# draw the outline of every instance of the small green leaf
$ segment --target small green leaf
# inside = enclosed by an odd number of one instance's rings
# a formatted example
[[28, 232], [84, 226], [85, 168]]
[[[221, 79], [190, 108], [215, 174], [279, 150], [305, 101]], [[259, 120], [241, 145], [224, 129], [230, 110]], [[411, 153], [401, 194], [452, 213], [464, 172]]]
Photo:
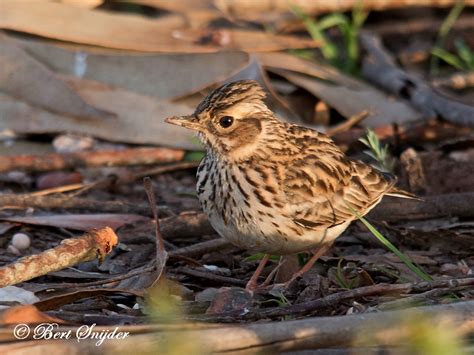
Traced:
[[465, 69], [463, 64], [461, 60], [455, 55], [441, 48], [435, 47], [437, 48], [433, 48], [431, 53], [435, 56], [441, 59], [445, 62], [459, 70], [463, 70]]

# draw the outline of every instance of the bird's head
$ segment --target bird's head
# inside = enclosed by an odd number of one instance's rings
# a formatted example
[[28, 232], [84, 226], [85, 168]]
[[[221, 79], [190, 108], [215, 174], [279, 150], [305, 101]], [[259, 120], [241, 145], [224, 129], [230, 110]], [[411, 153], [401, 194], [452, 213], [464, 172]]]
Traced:
[[259, 84], [253, 80], [242, 80], [226, 84], [212, 91], [198, 106], [193, 114], [186, 116], [166, 118], [166, 122], [191, 129], [197, 132], [199, 137], [206, 146], [219, 155], [229, 159], [239, 160], [251, 155], [253, 150], [257, 148], [264, 132], [266, 123], [273, 118], [273, 114], [264, 103], [265, 93]]

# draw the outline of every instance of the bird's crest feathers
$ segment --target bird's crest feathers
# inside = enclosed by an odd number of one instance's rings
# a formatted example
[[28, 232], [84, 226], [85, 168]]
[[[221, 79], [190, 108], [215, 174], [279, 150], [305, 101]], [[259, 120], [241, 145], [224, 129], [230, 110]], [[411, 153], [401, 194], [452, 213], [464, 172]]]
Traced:
[[240, 102], [255, 102], [262, 101], [266, 97], [266, 93], [258, 83], [256, 80], [241, 80], [226, 84], [214, 90], [199, 104], [195, 111], [195, 115], [199, 114], [205, 111], [212, 111], [221, 110]]

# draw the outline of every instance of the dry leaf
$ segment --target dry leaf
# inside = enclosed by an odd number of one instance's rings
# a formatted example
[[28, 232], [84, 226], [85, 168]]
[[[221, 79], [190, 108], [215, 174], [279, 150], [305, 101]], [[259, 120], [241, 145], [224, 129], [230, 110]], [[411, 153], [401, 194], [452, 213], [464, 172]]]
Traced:
[[191, 110], [187, 106], [161, 101], [157, 101], [149, 97], [139, 95], [125, 90], [110, 88], [100, 85], [82, 82], [74, 82], [81, 95], [89, 99], [99, 107], [107, 108], [117, 114], [117, 118], [113, 120], [101, 120], [82, 122], [67, 116], [59, 116], [48, 111], [33, 107], [24, 102], [16, 100], [12, 97], [0, 94], [0, 130], [9, 129], [19, 133], [56, 133], [71, 132], [90, 135], [107, 140], [125, 143], [148, 144], [156, 144], [166, 146], [193, 150], [201, 149], [201, 145], [193, 137], [192, 133], [165, 123], [164, 119], [169, 116], [189, 114]]
[[125, 49], [153, 52], [191, 52], [200, 53], [217, 51], [222, 48], [241, 49], [245, 51], [263, 51], [280, 50], [290, 48], [304, 48], [315, 47], [316, 43], [312, 40], [291, 36], [278, 36], [259, 31], [248, 31], [237, 29], [209, 30], [205, 32], [193, 30], [172, 30], [161, 25], [159, 19], [155, 20], [146, 19], [139, 16], [116, 14], [73, 7], [56, 3], [38, 3], [29, 1], [19, 0], [20, 1], [2, 3], [2, 15], [0, 19], [0, 28], [9, 29], [61, 40], [101, 46], [110, 48]]
[[273, 53], [260, 53], [256, 54], [264, 67], [287, 70], [296, 72], [314, 77], [337, 84], [344, 85], [351, 88], [359, 88], [361, 84], [360, 81], [342, 73], [335, 68], [315, 61], [309, 61], [287, 53], [279, 52]]
[[403, 123], [418, 120], [421, 114], [404, 102], [390, 97], [381, 91], [363, 82], [350, 77], [337, 70], [315, 62], [311, 62], [285, 53], [263, 53], [258, 55], [262, 62], [268, 69], [277, 73], [296, 85], [304, 88], [348, 118], [356, 115], [365, 110], [370, 111], [369, 116], [361, 124], [371, 127], [390, 124], [394, 122]]
[[151, 20], [140, 16], [120, 14], [75, 7], [53, 2], [35, 2], [24, 0], [2, 3], [2, 15], [0, 19], [0, 27], [73, 42], [92, 44], [112, 48], [153, 51], [165, 50], [166, 46], [177, 44], [170, 34], [171, 30], [181, 27], [185, 24], [185, 20], [174, 16], [170, 19], [166, 16], [160, 19]]
[[6, 325], [13, 324], [28, 324], [51, 323], [63, 324], [67, 322], [65, 322], [58, 318], [52, 317], [38, 310], [38, 308], [33, 305], [23, 305], [9, 308], [2, 313], [0, 319], [0, 324]]
[[112, 288], [101, 288], [99, 289], [85, 289], [66, 293], [44, 299], [35, 303], [35, 305], [39, 310], [44, 311], [59, 309], [63, 305], [69, 304], [82, 299], [87, 298], [110, 294], [116, 294], [120, 293], [142, 297], [144, 296], [143, 292], [132, 290]]
[[0, 36], [0, 66], [2, 69], [0, 72], [0, 90], [9, 95], [20, 98], [33, 105], [38, 106], [57, 113], [69, 115], [76, 117], [82, 117], [106, 119], [115, 117], [110, 113], [93, 107], [87, 103], [72, 89], [45, 66], [30, 56], [23, 50], [15, 45], [15, 43], [4, 36]]
[[[388, 125], [392, 123], [396, 123], [400, 124], [417, 120], [420, 118], [420, 114], [402, 101], [388, 98], [385, 94], [378, 90], [367, 85], [363, 88], [353, 89], [340, 85], [336, 85], [324, 82], [299, 74], [280, 71], [276, 72], [295, 84], [302, 87], [324, 101], [344, 116], [348, 118], [356, 115], [365, 110], [369, 111], [369, 115], [361, 124], [365, 126], [374, 127]], [[342, 101], [341, 97], [345, 98]]]
[[221, 29], [185, 29], [173, 31], [173, 36], [194, 43], [201, 43], [205, 45], [220, 48], [237, 49], [248, 52], [269, 52], [287, 49], [314, 48], [319, 46], [319, 42], [303, 37], [283, 35], [276, 35], [261, 31], [257, 31], [234, 29], [223, 28]]
[[249, 311], [252, 306], [253, 300], [252, 295], [247, 291], [241, 288], [233, 287], [223, 287], [218, 290], [213, 299], [208, 309], [207, 308], [206, 314], [212, 315], [225, 313], [229, 312], [239, 314], [244, 314]]
[[291, 82], [307, 90], [336, 110], [347, 118], [354, 116], [365, 110], [369, 110], [369, 116], [361, 124], [365, 126], [373, 127], [390, 124], [394, 122], [403, 123], [418, 120], [421, 114], [401, 100], [390, 97], [381, 91], [363, 82], [350, 77], [337, 70], [315, 62], [311, 62], [285, 53], [258, 54], [264, 66], [284, 77]]
[[[318, 15], [323, 13], [351, 11], [358, 4], [358, 0], [319, 1], [297, 0], [290, 1], [286, 0], [256, 1], [252, 0], [214, 0], [215, 6], [231, 16], [247, 19], [253, 19], [257, 14], [264, 13], [278, 13], [291, 12], [291, 7], [295, 6], [305, 13]], [[401, 8], [412, 6], [428, 6], [448, 7], [456, 5], [456, 0], [420, 0], [416, 1], [410, 0], [363, 0], [361, 3], [365, 9], [372, 10], [383, 10]], [[474, 4], [474, 0], [465, 0], [465, 5]]]
[[120, 87], [142, 94], [163, 99], [169, 99], [186, 96], [230, 77], [249, 64], [250, 60], [248, 53], [231, 51], [200, 54], [139, 54], [132, 52], [110, 53], [110, 51], [91, 51], [86, 47], [77, 46], [73, 48], [48, 44], [40, 41], [22, 40], [16, 40], [16, 43], [34, 57], [54, 70], [60, 73], [93, 80]]
[[23, 305], [28, 304], [32, 304], [35, 302], [39, 301], [39, 299], [32, 291], [26, 290], [22, 288], [14, 286], [8, 286], [6, 287], [0, 288], [0, 309], [9, 308], [8, 304], [11, 306], [16, 304]]

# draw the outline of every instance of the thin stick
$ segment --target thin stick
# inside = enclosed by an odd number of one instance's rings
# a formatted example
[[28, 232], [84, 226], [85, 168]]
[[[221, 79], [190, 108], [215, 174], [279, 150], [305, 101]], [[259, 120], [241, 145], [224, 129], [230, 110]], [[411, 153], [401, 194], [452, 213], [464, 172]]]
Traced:
[[159, 280], [164, 270], [168, 256], [165, 248], [164, 241], [160, 228], [160, 225], [156, 205], [156, 200], [153, 188], [151, 179], [149, 177], [145, 177], [143, 182], [145, 191], [147, 195], [152, 213], [155, 220], [156, 247], [156, 266], [158, 274], [153, 285]]
[[124, 150], [90, 151], [66, 154], [60, 154], [56, 153], [39, 155], [0, 156], [0, 172], [4, 172], [14, 170], [40, 171], [63, 170], [69, 168], [85, 167], [118, 166], [148, 165], [167, 162], [180, 161], [184, 155], [185, 151], [165, 148], [130, 148]]
[[[100, 211], [104, 213], [117, 213], [122, 212], [135, 213], [148, 216], [150, 215], [150, 209], [145, 205], [140, 205], [117, 201], [101, 201], [83, 198], [72, 198], [66, 195], [54, 196], [40, 196], [9, 194], [4, 195], [0, 195], [0, 209], [13, 208], [27, 208], [64, 209], [72, 209], [94, 211]], [[159, 211], [161, 216], [166, 217], [170, 216], [168, 209], [160, 209]]]
[[212, 252], [218, 250], [220, 250], [231, 245], [229, 242], [222, 238], [218, 238], [198, 243], [184, 247], [173, 250], [169, 252], [169, 256], [184, 256], [193, 257], [202, 255], [206, 253]]
[[340, 124], [327, 130], [326, 132], [329, 136], [333, 136], [337, 134], [343, 133], [362, 121], [369, 116], [369, 111], [365, 110], [348, 118], [347, 120]]
[[171, 164], [157, 167], [138, 173], [134, 174], [134, 178], [139, 179], [137, 178], [142, 178], [148, 176], [159, 175], [164, 173], [171, 172], [179, 170], [189, 169], [197, 167], [199, 164], [199, 162], [193, 161], [182, 161], [175, 163]]
[[74, 288], [78, 287], [82, 288], [94, 286], [98, 286], [124, 280], [138, 275], [142, 275], [148, 272], [154, 271], [156, 267], [152, 266], [145, 266], [147, 267], [142, 267], [132, 270], [128, 273], [100, 280], [90, 282], [78, 283], [48, 283], [47, 285], [49, 289]]
[[202, 279], [206, 279], [212, 281], [220, 283], [229, 284], [237, 286], [246, 286], [246, 281], [238, 279], [219, 275], [209, 272], [205, 272], [184, 267], [183, 267], [176, 270], [176, 272], [191, 276], [197, 277]]
[[261, 310], [256, 314], [252, 315], [257, 318], [274, 317], [279, 317], [289, 315], [294, 315], [313, 312], [320, 309], [332, 307], [342, 302], [347, 300], [394, 293], [398, 294], [405, 293], [416, 293], [425, 292], [432, 289], [441, 288], [455, 288], [474, 285], [474, 277], [468, 278], [461, 278], [445, 280], [437, 280], [429, 282], [424, 281], [416, 283], [392, 284], [380, 284], [358, 288], [329, 295], [325, 297], [311, 301], [286, 307], [279, 307], [266, 310]]
[[154, 194], [151, 180], [149, 177], [145, 177], [143, 181], [144, 185], [145, 191], [147, 195], [150, 207], [152, 211], [153, 218], [155, 219], [155, 231], [157, 242], [156, 241], [157, 249], [157, 257], [165, 251], [163, 236], [162, 236], [160, 228], [158, 215], [156, 205], [156, 199]]

